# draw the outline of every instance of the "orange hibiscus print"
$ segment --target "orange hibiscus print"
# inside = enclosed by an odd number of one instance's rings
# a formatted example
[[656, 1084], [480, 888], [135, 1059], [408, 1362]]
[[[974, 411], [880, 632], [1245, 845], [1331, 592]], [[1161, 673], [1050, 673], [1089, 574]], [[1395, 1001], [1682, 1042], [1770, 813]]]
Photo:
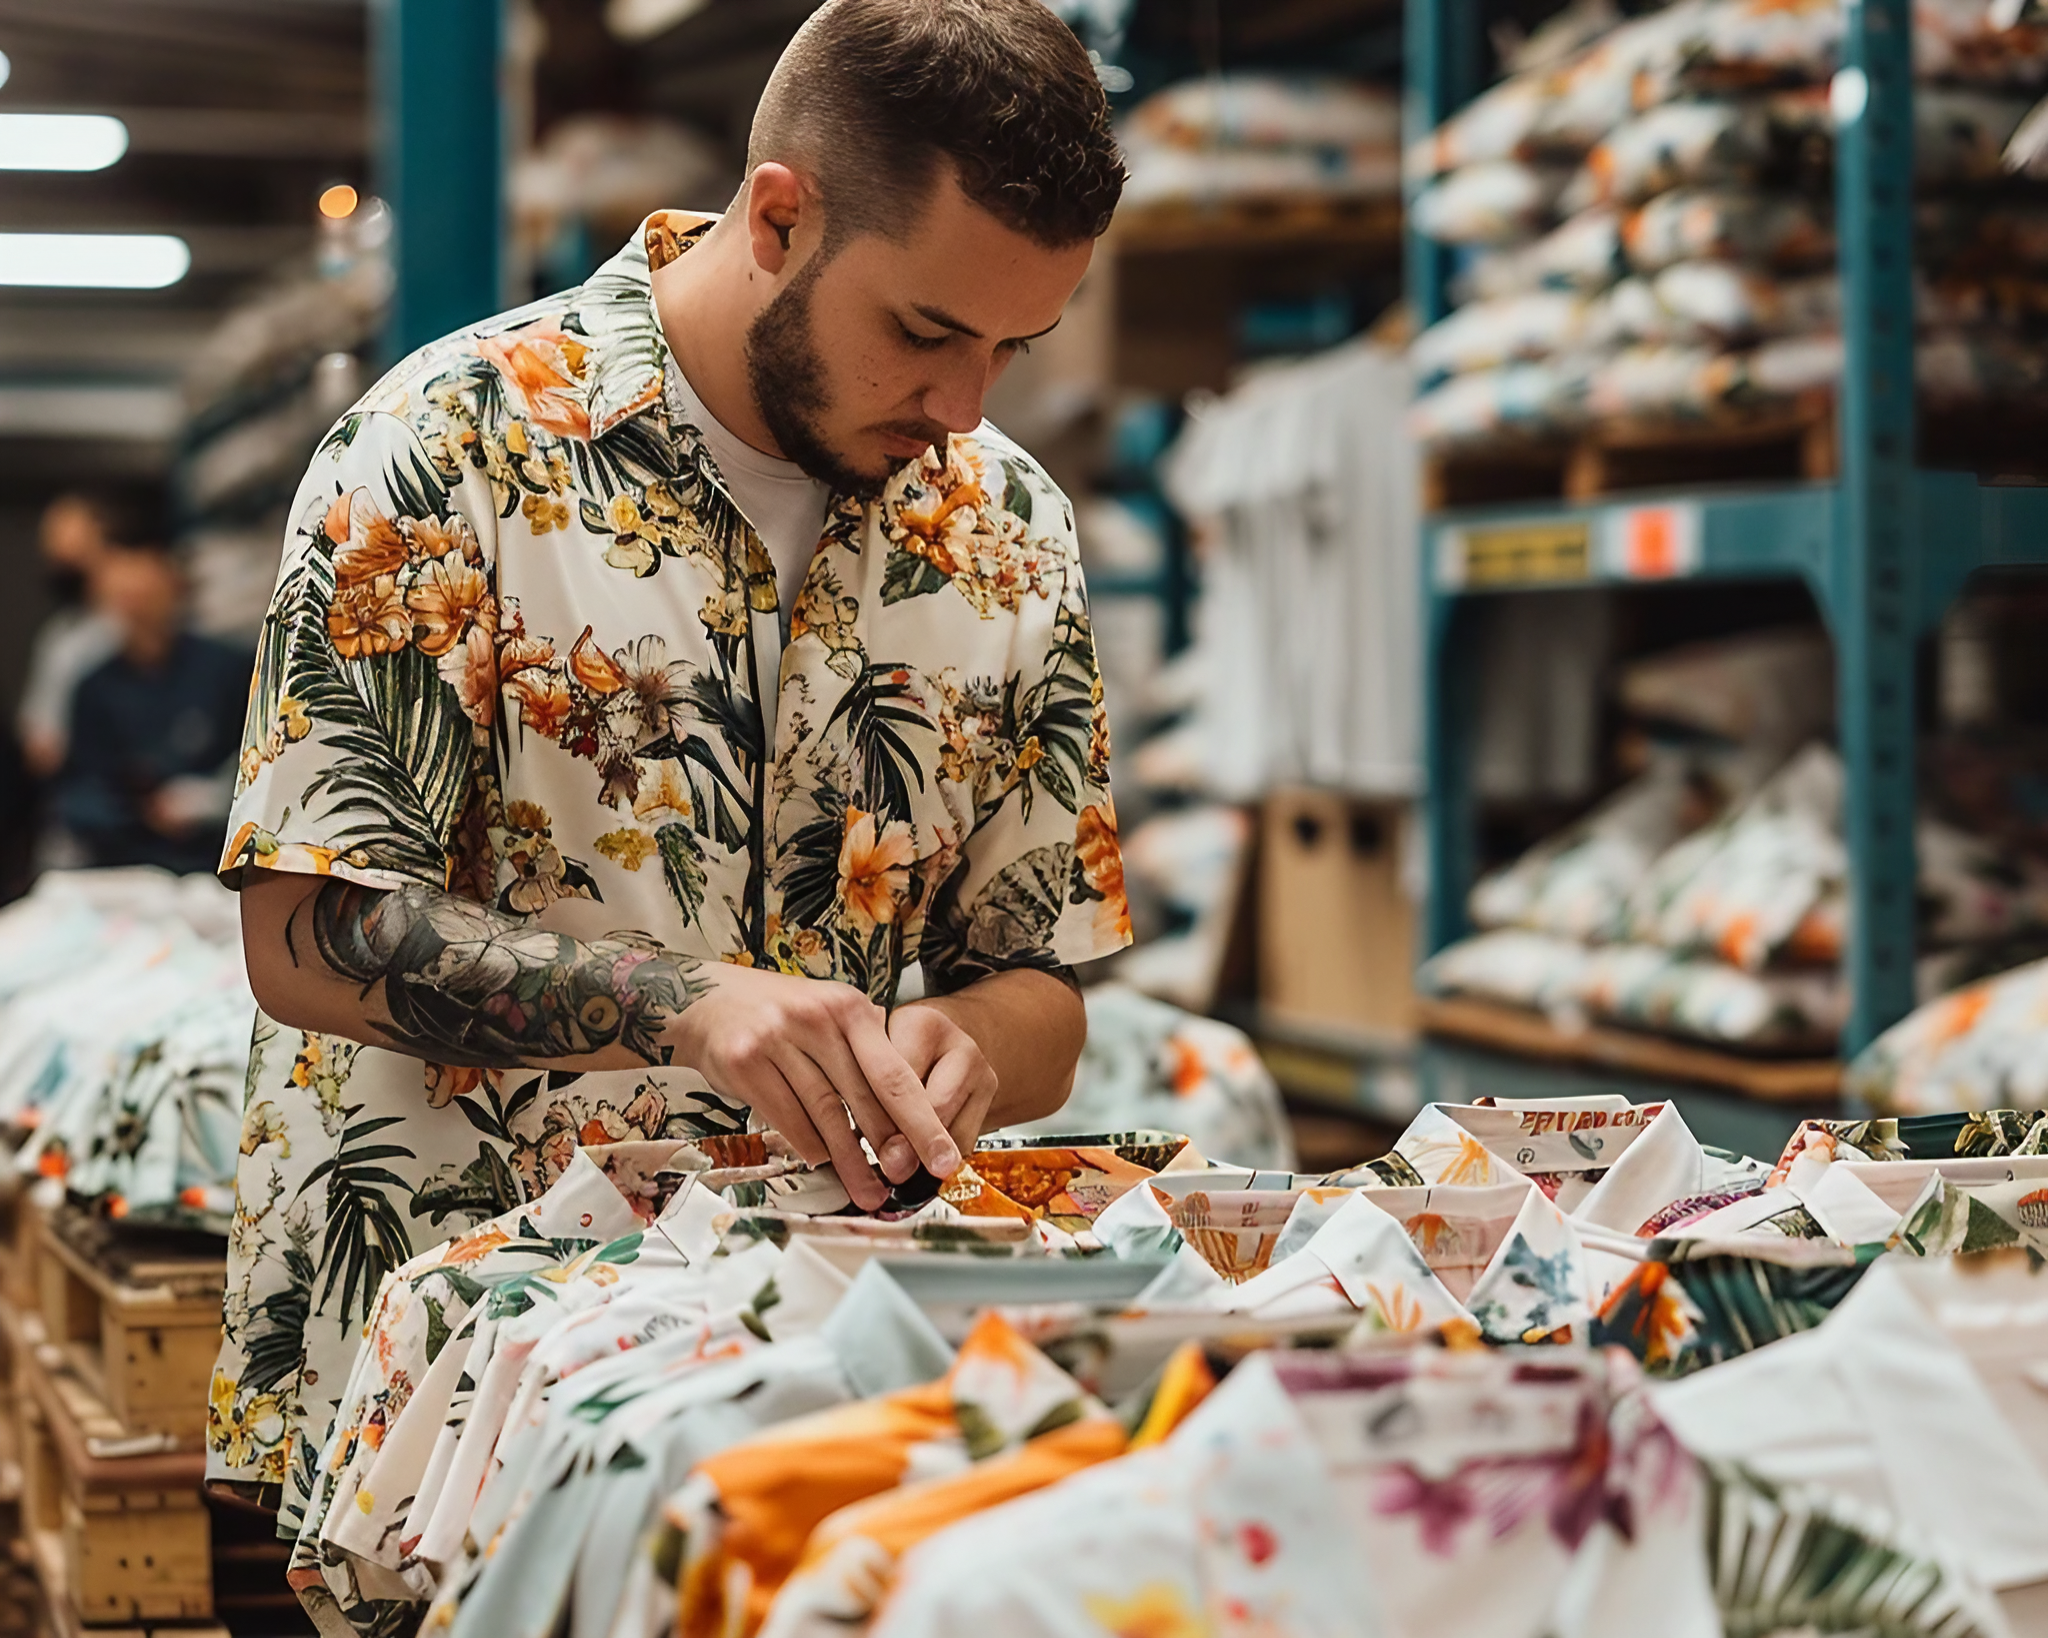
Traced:
[[878, 832], [875, 815], [849, 807], [839, 863], [840, 898], [855, 921], [867, 927], [892, 924], [909, 883], [909, 869], [915, 857], [913, 832], [907, 822], [891, 821]]
[[444, 556], [431, 561], [406, 600], [419, 626], [418, 646], [422, 652], [439, 659], [465, 638], [472, 622], [495, 628], [495, 607], [485, 575], [459, 558]]
[[522, 723], [548, 739], [559, 741], [573, 702], [565, 681], [559, 673], [534, 667], [521, 670], [504, 679], [504, 688], [517, 702]]
[[366, 583], [351, 585], [337, 591], [327, 613], [328, 632], [338, 654], [351, 659], [394, 653], [404, 648], [411, 639], [414, 624], [393, 576], [386, 573]]
[[497, 367], [512, 386], [532, 424], [556, 436], [587, 440], [591, 432], [581, 379], [588, 349], [581, 340], [543, 322], [477, 341], [477, 352]]

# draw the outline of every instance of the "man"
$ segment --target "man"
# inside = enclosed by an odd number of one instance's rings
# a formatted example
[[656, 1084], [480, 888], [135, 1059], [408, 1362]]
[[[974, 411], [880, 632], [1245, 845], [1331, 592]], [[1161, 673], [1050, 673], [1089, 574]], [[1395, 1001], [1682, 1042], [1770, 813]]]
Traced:
[[[744, 189], [722, 220], [661, 213], [582, 288], [433, 345], [403, 364], [330, 434], [305, 481], [260, 652], [223, 874], [239, 884], [258, 1022], [210, 1442], [214, 1477], [284, 1485], [281, 1528], [295, 1525], [378, 1277], [414, 1248], [548, 1187], [583, 1144], [773, 1129], [869, 1209], [920, 1168], [945, 1176], [984, 1126], [1049, 1113], [1065, 1098], [1086, 1024], [1067, 969], [1128, 942], [1100, 692], [1068, 504], [1028, 457], [979, 420], [982, 395], [1017, 351], [1058, 322], [1123, 181], [1102, 96], [1078, 43], [1036, 0], [832, 0], [797, 35], [760, 103]], [[901, 972], [916, 961], [932, 999], [892, 1008]]]
[[189, 631], [186, 626], [186, 584], [178, 565], [161, 548], [110, 546], [93, 568], [93, 604], [113, 625], [119, 646], [114, 655], [80, 681], [73, 701], [67, 755], [56, 788], [57, 816], [94, 866], [155, 865], [181, 874], [210, 870], [219, 858], [219, 829], [228, 809], [246, 690], [247, 653]]

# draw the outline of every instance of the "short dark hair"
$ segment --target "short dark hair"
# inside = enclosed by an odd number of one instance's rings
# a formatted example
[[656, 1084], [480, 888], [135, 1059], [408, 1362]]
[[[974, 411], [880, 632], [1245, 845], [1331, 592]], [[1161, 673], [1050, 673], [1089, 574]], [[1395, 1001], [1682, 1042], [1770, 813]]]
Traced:
[[755, 112], [747, 169], [776, 160], [808, 171], [823, 198], [828, 248], [864, 231], [899, 239], [914, 224], [948, 160], [967, 198], [1012, 228], [1049, 247], [1060, 248], [1099, 236], [1109, 224], [1126, 176], [1093, 63], [1071, 30], [1038, 0], [829, 0], [800, 29], [778, 64]]
[[70, 491], [55, 498], [51, 505], [65, 502], [82, 507], [92, 516], [107, 544], [128, 549], [161, 549], [167, 546], [171, 536], [164, 491], [155, 484], [138, 483], [83, 491]]

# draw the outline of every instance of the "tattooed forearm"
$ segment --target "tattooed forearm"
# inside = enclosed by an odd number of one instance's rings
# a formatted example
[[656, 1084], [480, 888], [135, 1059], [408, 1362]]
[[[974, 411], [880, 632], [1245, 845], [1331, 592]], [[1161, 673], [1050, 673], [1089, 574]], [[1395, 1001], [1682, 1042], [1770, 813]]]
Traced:
[[450, 1066], [499, 1067], [584, 1056], [617, 1044], [650, 1064], [669, 1063], [671, 1049], [662, 1042], [663, 1027], [705, 990], [698, 962], [672, 954], [643, 933], [619, 932], [589, 942], [546, 930], [530, 920], [419, 885], [385, 892], [331, 880], [308, 903], [313, 942], [329, 969], [369, 990], [381, 984], [390, 1045]]

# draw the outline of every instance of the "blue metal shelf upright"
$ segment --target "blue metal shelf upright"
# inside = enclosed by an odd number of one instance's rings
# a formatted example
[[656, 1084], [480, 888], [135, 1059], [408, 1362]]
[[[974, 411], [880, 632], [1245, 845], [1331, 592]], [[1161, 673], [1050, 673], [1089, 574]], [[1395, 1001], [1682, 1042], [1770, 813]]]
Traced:
[[[1430, 884], [1424, 937], [1434, 951], [1465, 933], [1464, 902], [1475, 868], [1475, 810], [1469, 763], [1477, 703], [1466, 648], [1475, 600], [1561, 586], [1699, 578], [1799, 577], [1809, 586], [1834, 638], [1851, 878], [1850, 943], [1846, 959], [1854, 1003], [1844, 1051], [1855, 1052], [1912, 1007], [1915, 945], [1915, 648], [1975, 570], [1996, 565], [2048, 563], [2048, 489], [1982, 486], [1972, 476], [1916, 466], [1912, 272], [1913, 164], [1910, 0], [1847, 0], [1845, 52], [1832, 97], [1837, 121], [1836, 183], [1845, 362], [1838, 398], [1839, 480], [1629, 496], [1587, 504], [1546, 502], [1433, 513], [1422, 522], [1428, 632], [1424, 723]], [[1478, 89], [1476, 0], [1409, 0], [1407, 89], [1411, 131], [1431, 129]], [[1411, 232], [1407, 268], [1419, 323], [1431, 323], [1445, 311], [1444, 255]]]

